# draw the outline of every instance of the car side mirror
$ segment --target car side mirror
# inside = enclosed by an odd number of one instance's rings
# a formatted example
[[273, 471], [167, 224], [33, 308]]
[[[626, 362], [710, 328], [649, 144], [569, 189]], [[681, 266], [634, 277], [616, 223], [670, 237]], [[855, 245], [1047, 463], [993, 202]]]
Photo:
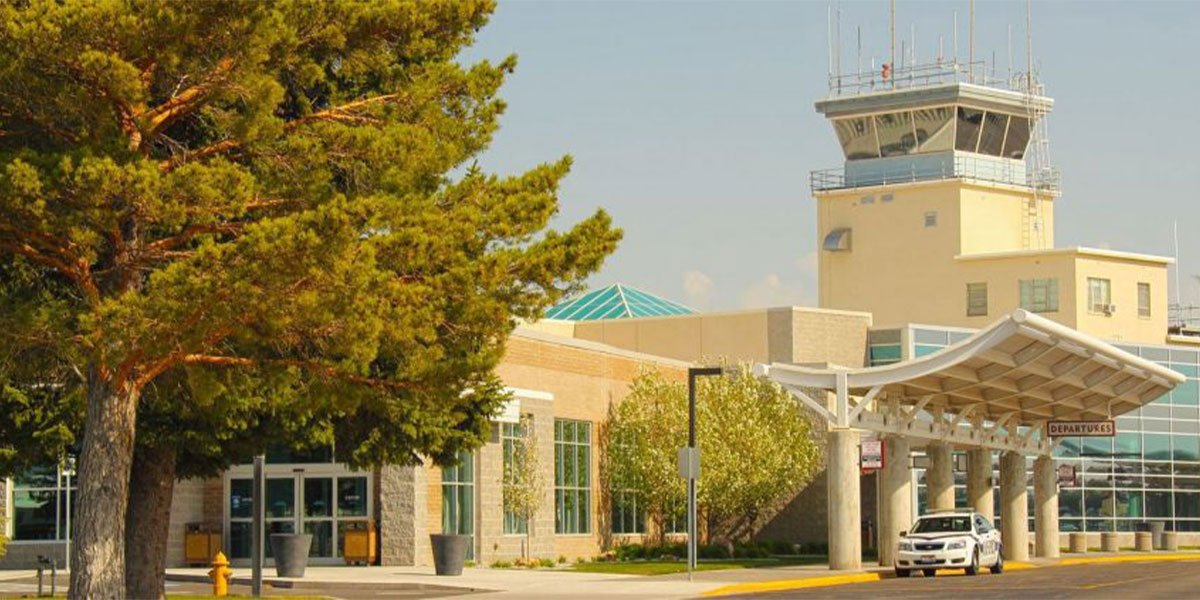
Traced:
[[899, 537], [904, 537], [906, 536], [908, 532], [906, 531], [901, 531], [899, 535]]

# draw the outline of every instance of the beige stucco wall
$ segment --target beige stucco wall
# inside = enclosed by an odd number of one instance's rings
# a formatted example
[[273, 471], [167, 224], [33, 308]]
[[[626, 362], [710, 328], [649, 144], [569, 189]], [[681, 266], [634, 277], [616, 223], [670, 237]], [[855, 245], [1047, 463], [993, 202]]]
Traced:
[[627, 349], [692, 362], [720, 358], [756, 362], [831, 362], [848, 366], [861, 366], [864, 362], [867, 332], [872, 322], [871, 315], [859, 312], [788, 306], [707, 314], [585, 322], [576, 323], [575, 333], [577, 337]]
[[[818, 240], [834, 228], [851, 228], [850, 252], [819, 251], [819, 293], [821, 307], [872, 312], [875, 323], [919, 323], [980, 328], [1019, 307], [1019, 280], [1054, 276], [1059, 281], [1059, 310], [1044, 316], [1106, 340], [1163, 344], [1166, 330], [1166, 261], [1159, 259], [1084, 249], [1053, 249], [1053, 198], [1039, 197], [1037, 214], [1030, 214], [1031, 193], [1014, 189], [949, 181], [868, 188], [817, 194]], [[1110, 316], [1090, 313], [1087, 304], [1087, 277], [1110, 278], [1117, 312]], [[966, 283], [988, 283], [988, 315], [967, 317]], [[1152, 313], [1148, 318], [1137, 316], [1137, 282], [1151, 283]], [[937, 227], [925, 227], [925, 213], [937, 211]], [[892, 202], [881, 202], [885, 192], [893, 195]], [[874, 202], [864, 203], [862, 197], [870, 195]], [[1040, 230], [1032, 227], [1040, 219]]]

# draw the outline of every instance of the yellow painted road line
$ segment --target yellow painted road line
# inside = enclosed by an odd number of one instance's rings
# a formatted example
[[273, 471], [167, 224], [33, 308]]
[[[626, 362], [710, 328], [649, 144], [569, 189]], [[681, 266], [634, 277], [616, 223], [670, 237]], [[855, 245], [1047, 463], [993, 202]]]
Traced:
[[1137, 554], [1114, 556], [1071, 558], [1062, 559], [1057, 564], [1061, 566], [1129, 562], [1177, 561], [1185, 560], [1200, 560], [1200, 554], [1190, 554]]
[[852, 583], [871, 582], [881, 580], [884, 576], [880, 573], [861, 573], [854, 574], [796, 579], [741, 583], [726, 586], [705, 592], [704, 596], [718, 596], [732, 594], [790, 590], [841, 585]]

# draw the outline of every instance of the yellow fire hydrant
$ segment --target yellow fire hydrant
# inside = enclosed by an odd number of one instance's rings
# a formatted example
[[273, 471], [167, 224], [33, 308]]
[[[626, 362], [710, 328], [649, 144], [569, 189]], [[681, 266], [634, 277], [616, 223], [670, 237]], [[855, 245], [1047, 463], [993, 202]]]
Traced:
[[229, 562], [223, 553], [219, 551], [214, 558], [212, 564], [213, 568], [208, 573], [213, 583], [213, 595], [217, 597], [222, 597], [228, 595], [229, 582], [232, 576], [233, 572], [229, 567]]

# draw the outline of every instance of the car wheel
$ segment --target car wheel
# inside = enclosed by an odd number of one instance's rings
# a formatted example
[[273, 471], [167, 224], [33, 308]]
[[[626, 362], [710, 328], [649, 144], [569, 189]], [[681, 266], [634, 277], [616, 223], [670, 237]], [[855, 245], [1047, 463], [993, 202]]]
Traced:
[[936, 569], [923, 569], [923, 573], [925, 577], [935, 577], [936, 573]]
[[895, 575], [900, 578], [908, 578], [911, 574], [911, 570], [905, 569], [895, 568]]
[[990, 569], [991, 573], [996, 574], [1001, 574], [1004, 569], [1004, 564], [1002, 555], [998, 553], [997, 556], [996, 562]]
[[979, 571], [979, 553], [978, 549], [975, 549], [972, 554], [972, 558], [970, 564], [965, 569], [966, 575], [971, 576], [977, 575]]

